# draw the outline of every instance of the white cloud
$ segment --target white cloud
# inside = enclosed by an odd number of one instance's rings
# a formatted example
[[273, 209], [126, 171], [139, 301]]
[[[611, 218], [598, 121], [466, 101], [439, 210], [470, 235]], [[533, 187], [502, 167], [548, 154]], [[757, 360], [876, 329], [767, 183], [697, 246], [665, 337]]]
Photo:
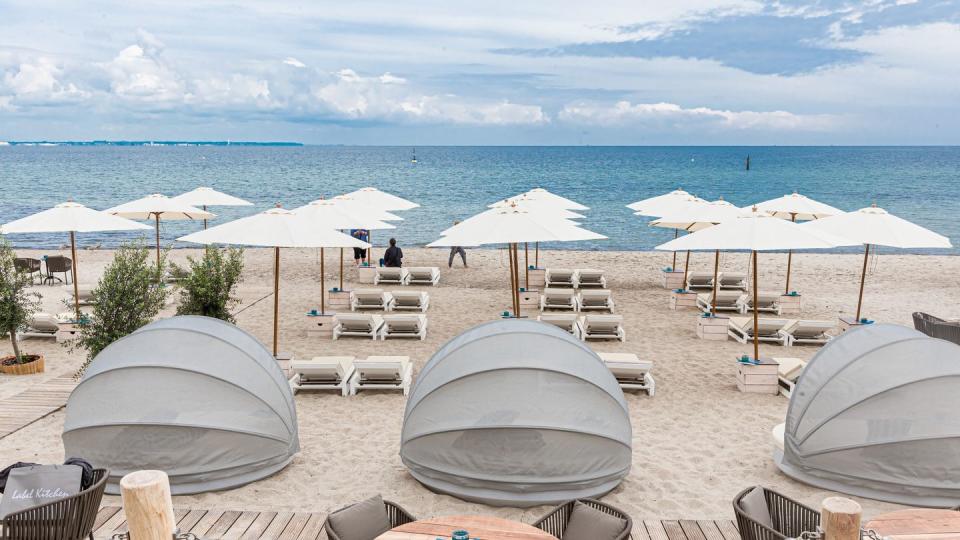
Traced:
[[296, 58], [292, 57], [287, 57], [281, 62], [284, 64], [298, 68], [305, 68], [308, 66]]
[[11, 97], [19, 102], [40, 103], [52, 103], [76, 100], [88, 97], [89, 93], [79, 90], [75, 84], [61, 81], [62, 69], [51, 59], [44, 57], [40, 57], [19, 64], [14, 71], [4, 74], [3, 81], [9, 92], [13, 93]]
[[229, 77], [217, 77], [195, 80], [191, 83], [191, 91], [185, 97], [186, 103], [219, 107], [252, 105], [258, 107], [267, 107], [271, 105], [271, 95], [268, 81], [247, 75], [235, 74]]
[[147, 31], [142, 30], [138, 32], [138, 43], [125, 48], [112, 60], [103, 66], [110, 78], [110, 88], [113, 93], [123, 98], [145, 102], [158, 103], [180, 101], [185, 97], [185, 85], [180, 75], [162, 59], [163, 43]]
[[586, 102], [567, 104], [557, 117], [563, 121], [605, 126], [625, 125], [666, 124], [681, 128], [686, 124], [703, 125], [741, 130], [761, 129], [766, 130], [827, 130], [837, 125], [838, 118], [827, 115], [799, 115], [785, 111], [771, 111], [767, 112], [718, 110], [706, 107], [684, 108], [677, 104], [661, 102], [657, 103], [641, 103], [633, 104], [628, 101], [620, 101], [613, 104]]

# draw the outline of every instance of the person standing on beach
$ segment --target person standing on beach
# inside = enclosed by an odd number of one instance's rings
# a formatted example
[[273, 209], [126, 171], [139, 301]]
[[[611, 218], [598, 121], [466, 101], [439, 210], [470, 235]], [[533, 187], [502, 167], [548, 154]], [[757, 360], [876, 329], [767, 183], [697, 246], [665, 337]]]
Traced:
[[[466, 253], [465, 249], [461, 246], [451, 246], [448, 261], [448, 268], [452, 268], [452, 265], [456, 254], [459, 254], [462, 260], [464, 268], [468, 268], [466, 257]], [[459, 220], [454, 221], [454, 226], [460, 224]]]
[[[368, 242], [369, 236], [369, 231], [365, 229], [351, 229], [351, 236], [361, 241]], [[367, 250], [363, 248], [354, 248], [355, 265], [358, 266], [367, 259]]]
[[400, 248], [396, 246], [396, 240], [392, 237], [389, 241], [389, 246], [385, 252], [383, 260], [383, 265], [386, 267], [401, 267], [402, 265], [403, 252]]

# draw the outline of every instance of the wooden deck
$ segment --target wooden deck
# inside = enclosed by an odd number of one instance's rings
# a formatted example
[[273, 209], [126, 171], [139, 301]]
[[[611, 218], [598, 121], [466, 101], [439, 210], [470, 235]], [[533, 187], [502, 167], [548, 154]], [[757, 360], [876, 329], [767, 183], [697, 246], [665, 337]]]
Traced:
[[48, 380], [0, 401], [0, 439], [64, 407], [71, 392], [78, 383], [70, 376], [65, 376]]
[[[326, 534], [320, 531], [326, 515], [321, 513], [291, 512], [264, 512], [209, 510], [177, 508], [174, 513], [182, 533], [190, 532], [202, 539], [222, 539], [245, 540], [267, 539], [272, 540], [326, 540]], [[635, 521], [633, 533], [633, 540], [740, 540], [734, 521], [682, 520], [678, 521]], [[106, 506], [100, 509], [94, 528], [95, 540], [109, 540], [113, 534], [127, 531], [124, 513], [118, 506]]]

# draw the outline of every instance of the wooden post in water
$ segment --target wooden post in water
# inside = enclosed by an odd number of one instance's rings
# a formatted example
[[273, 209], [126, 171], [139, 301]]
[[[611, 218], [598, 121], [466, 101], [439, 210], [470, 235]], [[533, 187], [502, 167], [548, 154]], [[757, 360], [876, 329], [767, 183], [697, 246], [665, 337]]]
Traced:
[[745, 170], [748, 171], [750, 170], [750, 157], [749, 154], [746, 158], [745, 166]]
[[130, 538], [137, 540], [170, 540], [176, 529], [169, 480], [166, 472], [155, 470], [142, 470], [126, 474], [120, 482], [123, 509], [127, 522]]
[[821, 526], [824, 533], [823, 540], [860, 540], [860, 530], [862, 511], [860, 504], [850, 499], [839, 497], [828, 497], [822, 502], [821, 513]]

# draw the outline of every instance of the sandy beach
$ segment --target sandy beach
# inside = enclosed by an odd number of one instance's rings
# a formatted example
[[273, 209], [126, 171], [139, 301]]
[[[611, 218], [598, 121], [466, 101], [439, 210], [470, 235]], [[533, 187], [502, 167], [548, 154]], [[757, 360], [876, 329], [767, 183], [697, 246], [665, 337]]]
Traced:
[[[627, 479], [603, 500], [627, 511], [635, 519], [731, 519], [731, 498], [744, 487], [763, 483], [814, 507], [830, 493], [793, 481], [779, 472], [771, 460], [771, 427], [783, 421], [788, 402], [784, 397], [738, 393], [735, 383], [735, 356], [749, 352], [749, 347], [733, 342], [701, 341], [695, 335], [697, 311], [668, 309], [669, 292], [660, 286], [660, 269], [670, 263], [670, 254], [651, 252], [541, 251], [540, 266], [604, 269], [619, 312], [625, 316], [626, 342], [590, 343], [597, 351], [632, 352], [653, 361], [657, 395], [627, 394], [633, 428], [633, 470]], [[419, 516], [484, 513], [531, 522], [547, 509], [490, 508], [430, 492], [412, 479], [397, 456], [405, 398], [398, 393], [367, 392], [347, 399], [333, 393], [309, 392], [296, 395], [302, 451], [289, 466], [275, 476], [233, 490], [174, 498], [175, 505], [216, 508], [325, 512], [378, 493], [401, 504]], [[441, 344], [473, 325], [496, 318], [508, 306], [506, 250], [469, 250], [470, 268], [447, 269], [447, 250], [405, 249], [407, 266], [441, 266], [440, 286], [430, 288], [429, 331], [426, 341], [344, 339], [336, 341], [307, 338], [305, 312], [320, 305], [318, 250], [283, 250], [281, 273], [281, 349], [297, 356], [403, 354], [412, 358], [417, 372]], [[885, 253], [870, 265], [865, 294], [864, 316], [880, 321], [912, 326], [910, 313], [924, 310], [942, 317], [960, 317], [960, 257], [901, 255]], [[803, 318], [832, 319], [854, 313], [862, 255], [795, 254], [791, 287], [803, 293]], [[248, 249], [237, 324], [268, 344], [271, 336], [272, 300], [249, 305], [272, 291], [272, 251]], [[65, 412], [61, 410], [0, 440], [0, 463], [27, 461], [54, 463], [64, 459], [60, 436]], [[28, 340], [23, 350], [46, 354], [47, 372], [38, 376], [0, 376], [0, 398], [5, 398], [47, 379], [75, 372], [83, 357], [49, 340]], [[760, 254], [760, 290], [782, 290], [786, 262], [786, 254]], [[92, 282], [112, 256], [111, 251], [80, 251], [80, 282]], [[39, 286], [46, 312], [65, 312], [63, 286]], [[761, 345], [761, 355], [812, 357], [818, 348]], [[327, 249], [327, 287], [338, 286], [338, 251]], [[724, 254], [721, 269], [746, 271], [747, 253]], [[696, 253], [690, 258], [693, 270], [712, 270], [713, 253]], [[895, 505], [860, 499], [867, 516], [894, 509]], [[352, 287], [357, 275], [347, 252], [346, 288]], [[180, 263], [195, 250], [175, 250], [171, 259]], [[38, 256], [54, 252], [19, 250], [18, 256]], [[0, 354], [9, 354], [10, 344], [3, 340]], [[104, 503], [119, 504], [119, 497], [107, 497]], [[171, 315], [175, 309], [172, 303], [162, 315]]]

